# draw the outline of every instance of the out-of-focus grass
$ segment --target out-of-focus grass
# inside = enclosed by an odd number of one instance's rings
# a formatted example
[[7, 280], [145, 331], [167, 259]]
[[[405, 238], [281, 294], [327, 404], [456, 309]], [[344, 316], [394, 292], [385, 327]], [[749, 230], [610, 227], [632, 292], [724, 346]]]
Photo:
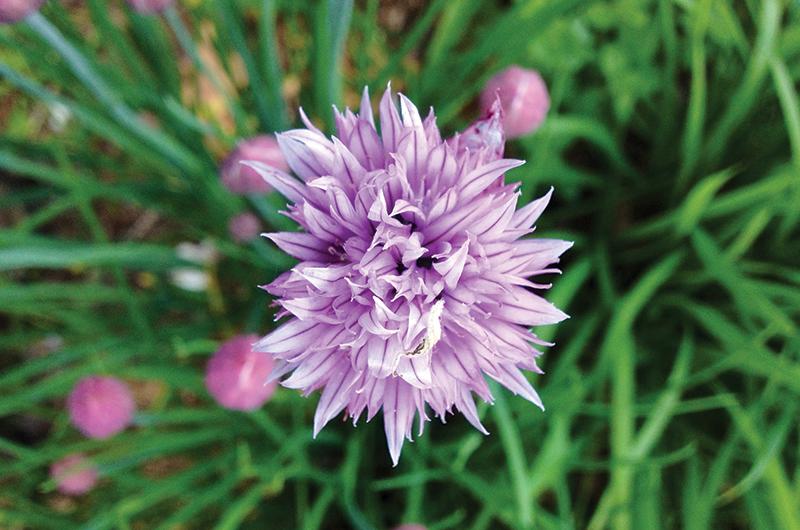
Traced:
[[[800, 107], [800, 13], [797, 4], [778, 0], [625, 0], [480, 2], [270, 1], [183, 2], [160, 18], [135, 15], [120, 2], [51, 2], [28, 23], [0, 28], [0, 275], [0, 526], [7, 528], [385, 528], [403, 522], [425, 522], [430, 529], [485, 528], [800, 528], [800, 473], [797, 401], [800, 396]], [[274, 224], [279, 197], [242, 199], [229, 195], [218, 182], [217, 165], [237, 138], [294, 124], [299, 103], [321, 124], [330, 125], [330, 103], [355, 105], [363, 83], [378, 91], [390, 80], [423, 107], [433, 104], [445, 131], [454, 131], [476, 117], [475, 97], [488, 77], [511, 62], [539, 69], [550, 86], [554, 107], [538, 132], [508, 145], [508, 152], [531, 162], [509, 176], [521, 180], [528, 199], [554, 184], [557, 196], [538, 230], [577, 241], [549, 296], [573, 318], [540, 334], [558, 343], [544, 356], [547, 375], [535, 378], [548, 411], [499, 392], [496, 406], [479, 408], [492, 435], [484, 438], [457, 416], [405, 448], [399, 468], [390, 468], [380, 424], [330, 426], [313, 442], [310, 420], [315, 401], [284, 390], [256, 414], [235, 413], [217, 407], [202, 388], [202, 365], [219, 340], [241, 330], [265, 332], [270, 327], [268, 301], [257, 289], [290, 263], [269, 244], [235, 245], [226, 233], [227, 219], [250, 208]], [[106, 441], [85, 440], [67, 424], [63, 399], [78, 378], [99, 371], [128, 379], [142, 403], [134, 428]], [[104, 486], [73, 502], [53, 493], [48, 464], [73, 450], [91, 453], [100, 466]], [[185, 265], [173, 249], [178, 242], [214, 241], [222, 257], [206, 268], [214, 288], [204, 295], [180, 290], [169, 282], [169, 270]]]

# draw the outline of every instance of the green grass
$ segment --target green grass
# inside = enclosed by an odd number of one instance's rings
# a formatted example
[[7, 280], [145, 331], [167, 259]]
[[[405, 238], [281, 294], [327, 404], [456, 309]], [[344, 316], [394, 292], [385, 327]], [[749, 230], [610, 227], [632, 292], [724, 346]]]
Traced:
[[[800, 5], [782, 0], [546, 0], [405, 2], [252, 0], [184, 1], [161, 17], [136, 16], [123, 2], [50, 2], [30, 21], [0, 30], [0, 528], [390, 528], [402, 522], [422, 522], [432, 529], [701, 529], [710, 528], [800, 529], [800, 138]], [[511, 173], [529, 200], [555, 185], [556, 195], [537, 230], [576, 241], [548, 297], [573, 317], [539, 333], [556, 344], [543, 358], [546, 375], [532, 377], [548, 409], [543, 413], [520, 398], [498, 391], [495, 407], [478, 407], [491, 436], [475, 433], [461, 417], [432, 425], [391, 468], [380, 419], [356, 428], [335, 422], [312, 441], [311, 420], [316, 400], [283, 389], [260, 411], [247, 415], [216, 406], [202, 386], [204, 363], [220, 341], [239, 331], [266, 333], [272, 323], [266, 295], [254, 287], [270, 280], [292, 263], [266, 242], [238, 246], [227, 235], [227, 220], [248, 209], [276, 227], [279, 197], [245, 200], [228, 194], [218, 181], [218, 163], [238, 138], [297, 124], [299, 105], [330, 131], [330, 104], [356, 106], [364, 83], [376, 95], [389, 80], [423, 108], [434, 105], [441, 128], [451, 134], [476, 117], [476, 99], [487, 77], [513, 62], [540, 70], [552, 93], [552, 110], [540, 131], [508, 144], [507, 153], [530, 162]], [[100, 371], [127, 379], [145, 402], [133, 428], [106, 441], [86, 440], [68, 424], [63, 399], [79, 377]], [[102, 486], [76, 501], [63, 502], [47, 474], [49, 463], [73, 451], [89, 452], [101, 468]], [[212, 286], [206, 293], [185, 292], [170, 283], [169, 270], [185, 265], [173, 249], [180, 241], [214, 241], [221, 258], [206, 267]], [[43, 337], [62, 337], [53, 352], [36, 354]], [[58, 127], [50, 109], [67, 109], [70, 119]]]

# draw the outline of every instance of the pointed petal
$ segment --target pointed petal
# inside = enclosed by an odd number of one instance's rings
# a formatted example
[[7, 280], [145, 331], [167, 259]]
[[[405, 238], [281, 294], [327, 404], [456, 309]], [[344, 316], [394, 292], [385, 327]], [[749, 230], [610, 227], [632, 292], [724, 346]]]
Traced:
[[517, 286], [511, 288], [510, 292], [496, 297], [499, 305], [491, 310], [493, 316], [513, 323], [528, 326], [544, 325], [557, 323], [569, 318], [565, 313], [543, 298]]
[[287, 162], [291, 169], [299, 176], [305, 180], [309, 180], [317, 177], [331, 174], [333, 163], [333, 154], [332, 143], [323, 136], [308, 130], [296, 129], [275, 135]]
[[256, 161], [243, 161], [242, 164], [252, 168], [271, 186], [288, 199], [295, 203], [299, 203], [309, 198], [313, 192], [301, 182], [290, 175], [280, 170]]
[[381, 126], [381, 135], [384, 148], [386, 152], [396, 152], [398, 143], [400, 139], [403, 125], [395, 104], [393, 100], [390, 86], [388, 86], [382, 98], [379, 106], [379, 110]]
[[469, 246], [469, 240], [466, 240], [458, 250], [445, 260], [441, 262], [433, 264], [433, 268], [443, 277], [446, 286], [451, 289], [455, 288], [463, 272]]
[[360, 105], [359, 110], [359, 118], [365, 121], [371, 125], [374, 130], [374, 126], [375, 128], [373, 113], [370, 100], [368, 88], [369, 87], [365, 86], [363, 91]]
[[516, 212], [510, 225], [516, 229], [527, 229], [531, 228], [544, 210], [548, 204], [555, 188], [551, 187], [545, 195], [523, 207]]
[[270, 333], [258, 341], [253, 346], [253, 350], [257, 352], [263, 352], [276, 354], [294, 351], [298, 351], [305, 348], [319, 336], [324, 331], [325, 327], [316, 322], [302, 321], [298, 319], [293, 319], [280, 326]]
[[470, 391], [465, 385], [459, 385], [460, 387], [458, 392], [456, 395], [455, 405], [468, 421], [480, 432], [485, 435], [489, 435], [489, 433], [482, 424], [476, 407]]
[[301, 260], [327, 262], [331, 261], [331, 255], [326, 251], [330, 244], [313, 235], [300, 232], [279, 232], [275, 233], [264, 234], [267, 238], [274, 242], [281, 250], [294, 257]]
[[301, 105], [298, 109], [301, 119], [303, 123], [309, 130], [322, 136], [324, 136], [321, 130], [318, 129], [308, 117]]
[[381, 378], [385, 378], [391, 375], [396, 368], [399, 358], [402, 353], [402, 346], [396, 334], [387, 338], [383, 338], [375, 336], [370, 338], [367, 343], [367, 364], [369, 372], [373, 377]]
[[427, 353], [412, 356], [406, 355], [401, 356], [396, 372], [403, 380], [417, 388], [423, 389], [430, 388], [433, 384], [431, 368], [431, 351], [425, 352]]
[[384, 427], [391, 458], [394, 466], [397, 466], [405, 437], [410, 435], [414, 412], [414, 403], [411, 386], [398, 378], [393, 378], [386, 383], [383, 408], [384, 412]]
[[295, 389], [302, 389], [308, 391], [323, 384], [331, 370], [345, 358], [341, 351], [331, 348], [331, 349], [316, 351], [303, 358], [302, 362], [298, 363], [297, 367], [290, 377], [282, 382], [283, 387]]
[[539, 395], [517, 367], [507, 364], [498, 364], [498, 373], [494, 375], [490, 373], [491, 377], [510, 390], [515, 394], [520, 395], [544, 411], [544, 406]]
[[343, 410], [350, 400], [352, 386], [360, 376], [351, 370], [348, 362], [340, 362], [336, 370], [331, 376], [326, 383], [315, 412], [314, 421], [313, 437], [315, 438], [322, 429], [329, 421]]
[[507, 171], [513, 168], [523, 165], [525, 161], [512, 159], [501, 159], [481, 166], [472, 171], [465, 176], [460, 183], [461, 187], [459, 196], [462, 201], [466, 201], [482, 192], [491, 184], [498, 179]]
[[270, 383], [279, 379], [284, 375], [297, 367], [293, 364], [281, 359], [277, 359], [274, 363], [273, 368], [264, 383], [265, 385]]

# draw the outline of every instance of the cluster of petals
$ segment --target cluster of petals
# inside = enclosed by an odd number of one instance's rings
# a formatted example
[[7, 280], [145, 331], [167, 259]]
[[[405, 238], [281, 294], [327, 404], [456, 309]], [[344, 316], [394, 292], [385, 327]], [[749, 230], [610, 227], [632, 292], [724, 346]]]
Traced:
[[359, 113], [335, 111], [336, 135], [329, 139], [300, 112], [307, 129], [289, 131], [276, 136], [284, 156], [295, 176], [256, 161], [250, 164], [274, 188], [291, 201], [286, 212], [304, 231], [266, 234], [279, 247], [300, 262], [264, 288], [275, 297], [283, 323], [254, 346], [257, 351], [269, 353], [277, 362], [271, 378], [306, 394], [322, 390], [314, 420], [314, 434], [343, 410], [355, 423], [364, 412], [368, 421], [382, 410], [390, 456], [396, 465], [405, 439], [411, 439], [415, 416], [421, 433], [430, 410], [442, 420], [455, 409], [484, 434], [473, 396], [491, 403], [490, 378], [541, 407], [541, 400], [521, 371], [540, 372], [535, 361], [543, 344], [528, 328], [562, 321], [566, 315], [533, 291], [550, 286], [531, 281], [534, 276], [558, 272], [552, 266], [572, 243], [558, 240], [528, 238], [552, 193], [518, 209], [519, 185], [505, 183], [504, 174], [524, 162], [502, 158], [504, 141], [501, 103], [497, 100], [486, 117], [450, 139], [442, 139], [432, 110], [424, 119], [408, 98], [399, 94], [399, 109], [388, 87], [380, 103], [380, 134], [365, 90]]

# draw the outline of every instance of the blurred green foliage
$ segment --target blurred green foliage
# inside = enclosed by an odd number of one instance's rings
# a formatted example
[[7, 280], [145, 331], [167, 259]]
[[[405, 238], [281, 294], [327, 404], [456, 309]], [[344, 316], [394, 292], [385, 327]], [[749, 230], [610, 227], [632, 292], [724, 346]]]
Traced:
[[[0, 29], [0, 350], [0, 528], [387, 528], [403, 522], [424, 522], [429, 528], [800, 529], [799, 402], [800, 393], [800, 103], [800, 4], [778, 0], [689, 0], [345, 1], [185, 1], [162, 16], [138, 16], [119, 1], [50, 2], [28, 22]], [[476, 117], [475, 97], [488, 77], [512, 62], [539, 69], [550, 86], [553, 106], [542, 129], [507, 146], [510, 154], [530, 161], [510, 176], [521, 181], [528, 200], [555, 185], [556, 198], [539, 226], [540, 232], [576, 240], [548, 297], [572, 314], [571, 320], [539, 332], [558, 343], [544, 356], [546, 375], [534, 379], [548, 408], [543, 414], [521, 399], [498, 392], [496, 406], [480, 408], [492, 436], [482, 437], [457, 416], [406, 447], [399, 468], [391, 469], [379, 420], [366, 426], [332, 425], [312, 441], [310, 420], [315, 402], [284, 389], [255, 414], [218, 408], [202, 387], [203, 364], [220, 340], [238, 331], [268, 331], [271, 313], [266, 295], [255, 289], [292, 264], [268, 243], [234, 244], [225, 229], [230, 216], [250, 208], [275, 226], [280, 197], [233, 197], [218, 183], [218, 163], [239, 138], [296, 124], [298, 104], [330, 131], [330, 104], [355, 105], [364, 83], [376, 94], [390, 80], [423, 108], [433, 105], [443, 130], [453, 132]], [[90, 373], [115, 374], [133, 385], [141, 406], [135, 427], [107, 441], [84, 440], [68, 423], [62, 403], [76, 380]], [[101, 468], [102, 486], [76, 501], [54, 494], [47, 465], [74, 450], [88, 452]], [[219, 260], [202, 266], [184, 263], [174, 249], [182, 241], [210, 241], [219, 249]], [[170, 271], [179, 266], [203, 267], [211, 280], [207, 292], [188, 292], [170, 283]]]

